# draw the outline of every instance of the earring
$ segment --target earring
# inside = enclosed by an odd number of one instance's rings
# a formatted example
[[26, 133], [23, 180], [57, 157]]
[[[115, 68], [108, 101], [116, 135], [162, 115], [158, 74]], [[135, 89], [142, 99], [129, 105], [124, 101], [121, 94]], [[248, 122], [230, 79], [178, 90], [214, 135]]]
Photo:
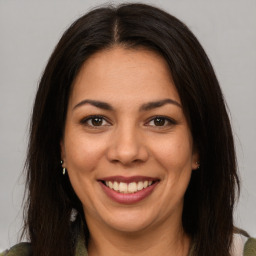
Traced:
[[[63, 169], [62, 173], [64, 176], [66, 172], [66, 168], [64, 166]], [[61, 164], [62, 166], [63, 162], [61, 159]]]
[[197, 167], [198, 170], [200, 167], [200, 162], [198, 161], [196, 161]]
[[72, 208], [70, 216], [70, 221], [73, 222], [76, 220], [78, 213], [78, 211], [74, 208]]

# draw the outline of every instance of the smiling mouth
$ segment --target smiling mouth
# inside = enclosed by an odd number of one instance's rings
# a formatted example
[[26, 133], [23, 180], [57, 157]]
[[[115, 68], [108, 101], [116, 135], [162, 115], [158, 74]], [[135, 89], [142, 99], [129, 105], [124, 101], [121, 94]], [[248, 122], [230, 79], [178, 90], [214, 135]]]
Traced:
[[148, 177], [144, 176], [134, 176], [130, 177], [118, 176], [113, 176], [109, 177], [105, 177], [98, 180], [98, 181], [106, 195], [111, 199], [118, 203], [123, 204], [134, 204], [148, 197], [155, 189], [160, 180], [159, 178]]
[[127, 183], [115, 181], [102, 181], [104, 185], [113, 190], [120, 193], [128, 194], [135, 193], [144, 189], [150, 186], [154, 183], [154, 181], [150, 181], [146, 180], [146, 181], [133, 182]]

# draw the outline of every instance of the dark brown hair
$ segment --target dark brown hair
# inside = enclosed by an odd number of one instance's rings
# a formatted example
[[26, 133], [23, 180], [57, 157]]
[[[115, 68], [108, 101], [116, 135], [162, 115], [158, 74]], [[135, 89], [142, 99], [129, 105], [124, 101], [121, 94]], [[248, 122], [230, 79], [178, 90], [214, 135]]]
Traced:
[[74, 254], [74, 246], [77, 234], [72, 227], [70, 220], [71, 209], [75, 208], [78, 212], [77, 222], [83, 221], [86, 226], [80, 201], [75, 194], [67, 176], [62, 175], [61, 165], [60, 144], [63, 133], [71, 85], [84, 62], [93, 54], [100, 50], [118, 45], [129, 48], [145, 47], [162, 55], [168, 64], [182, 103], [185, 115], [189, 122], [194, 142], [200, 156], [200, 169], [194, 172], [185, 195], [183, 215], [183, 228], [193, 238], [195, 245], [195, 256], [228, 256], [232, 240], [233, 228], [233, 210], [236, 188], [240, 186], [236, 170], [236, 160], [232, 132], [222, 93], [213, 69], [207, 56], [196, 38], [184, 24], [176, 18], [157, 8], [142, 4], [124, 4], [117, 7], [104, 7], [95, 9], [75, 21], [63, 35], [51, 56], [42, 76], [36, 96], [31, 123], [29, 146], [27, 158], [27, 204], [24, 230], [27, 230], [32, 244], [33, 255], [41, 256], [50, 255], [69, 256]]

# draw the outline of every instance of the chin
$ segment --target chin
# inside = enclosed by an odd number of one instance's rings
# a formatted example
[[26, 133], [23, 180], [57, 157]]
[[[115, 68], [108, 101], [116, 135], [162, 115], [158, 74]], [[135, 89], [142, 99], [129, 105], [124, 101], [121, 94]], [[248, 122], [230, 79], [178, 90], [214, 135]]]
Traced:
[[125, 213], [120, 213], [120, 211], [117, 215], [113, 214], [112, 214], [110, 218], [105, 220], [108, 226], [113, 229], [120, 232], [132, 233], [136, 233], [144, 231], [155, 223], [155, 218], [152, 216], [146, 216], [146, 215], [139, 212], [135, 213], [129, 211]]
[[149, 224], [144, 222], [142, 224], [141, 219], [134, 222], [126, 221], [121, 221], [117, 223], [111, 223], [111, 227], [117, 231], [125, 233], [139, 233], [145, 230], [150, 226]]

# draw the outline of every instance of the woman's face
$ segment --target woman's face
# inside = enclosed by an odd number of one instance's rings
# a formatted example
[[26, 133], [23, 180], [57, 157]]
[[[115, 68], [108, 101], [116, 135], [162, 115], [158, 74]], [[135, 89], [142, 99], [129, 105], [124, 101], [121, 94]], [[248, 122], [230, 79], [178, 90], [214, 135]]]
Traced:
[[134, 50], [115, 47], [97, 53], [88, 59], [84, 64], [75, 80], [69, 101], [63, 141], [61, 143], [62, 150], [63, 166], [67, 168], [71, 183], [82, 204], [89, 229], [95, 227], [108, 228], [126, 232], [134, 232], [161, 225], [181, 225], [181, 218], [183, 206], [183, 197], [189, 182], [192, 170], [197, 168], [198, 155], [193, 150], [193, 141], [188, 124], [183, 112], [179, 96], [165, 60], [154, 52], [140, 49]]

